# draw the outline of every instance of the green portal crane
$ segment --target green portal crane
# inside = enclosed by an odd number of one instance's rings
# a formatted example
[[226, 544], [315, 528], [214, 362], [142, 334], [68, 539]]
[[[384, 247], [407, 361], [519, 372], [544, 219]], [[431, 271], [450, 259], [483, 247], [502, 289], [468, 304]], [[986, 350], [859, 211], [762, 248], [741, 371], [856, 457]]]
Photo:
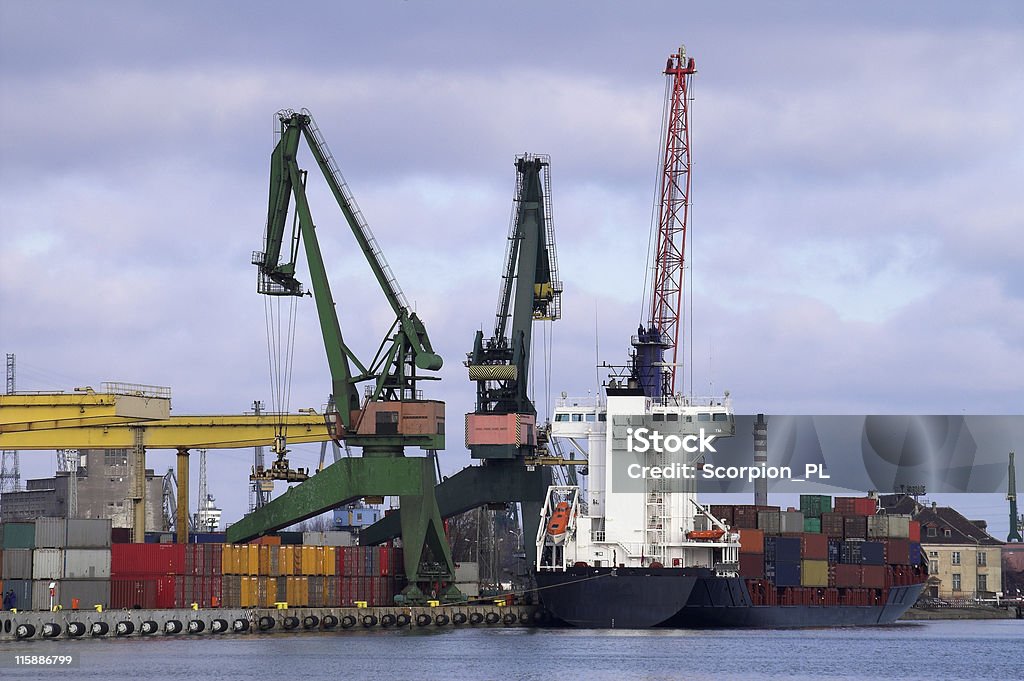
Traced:
[[[475, 413], [466, 415], [466, 444], [473, 458], [483, 460], [483, 466], [467, 468], [441, 483], [436, 492], [441, 513], [446, 518], [486, 504], [521, 502], [526, 550], [532, 564], [540, 513], [551, 478], [550, 468], [536, 463], [538, 448], [544, 449], [543, 436], [537, 432], [536, 409], [528, 393], [533, 323], [538, 320], [555, 320], [561, 317], [561, 284], [558, 280], [551, 204], [550, 161], [548, 156], [525, 154], [516, 158], [516, 189], [493, 335], [485, 340], [483, 331], [476, 331], [472, 352], [467, 355], [468, 378], [478, 384]], [[391, 515], [363, 531], [362, 537], [375, 544], [397, 533], [400, 521]]]
[[[433, 452], [444, 448], [444, 402], [422, 399], [418, 381], [438, 379], [418, 372], [440, 370], [443, 360], [432, 349], [425, 327], [409, 305], [309, 112], [279, 111], [280, 138], [272, 153], [269, 204], [264, 250], [254, 253], [252, 261], [259, 269], [258, 292], [273, 296], [303, 296], [306, 291], [295, 275], [299, 248], [302, 243], [333, 386], [325, 419], [332, 438], [362, 449], [363, 458], [339, 460], [307, 480], [304, 471], [291, 471], [285, 456], [286, 437], [283, 432], [274, 447], [278, 458], [266, 476], [301, 483], [228, 528], [228, 541], [241, 542], [289, 525], [361, 497], [397, 495], [403, 510], [400, 530], [409, 585], [404, 594], [408, 603], [424, 600], [417, 583], [452, 582], [454, 568], [434, 493], [436, 478], [432, 458], [405, 458], [404, 447], [415, 446]], [[306, 193], [306, 172], [298, 165], [297, 154], [302, 138], [306, 143], [396, 317], [371, 362], [363, 364], [344, 341]], [[293, 197], [295, 214], [289, 241], [285, 241]], [[357, 389], [361, 382], [366, 384], [362, 403]], [[452, 588], [447, 595], [456, 597], [459, 593]]]

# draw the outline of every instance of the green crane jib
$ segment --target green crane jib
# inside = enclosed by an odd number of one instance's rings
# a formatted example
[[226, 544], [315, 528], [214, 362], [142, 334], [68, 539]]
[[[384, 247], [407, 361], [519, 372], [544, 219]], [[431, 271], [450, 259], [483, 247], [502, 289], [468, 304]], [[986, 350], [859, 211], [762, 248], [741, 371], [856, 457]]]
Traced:
[[[432, 458], [405, 458], [404, 447], [415, 446], [433, 452], [444, 448], [444, 402], [422, 399], [418, 381], [439, 379], [434, 376], [419, 376], [420, 371], [438, 371], [443, 361], [433, 350], [422, 321], [412, 311], [309, 112], [279, 111], [280, 138], [272, 153], [268, 216], [264, 250], [253, 254], [252, 262], [259, 267], [259, 293], [277, 296], [302, 296], [306, 291], [295, 275], [300, 244], [304, 246], [310, 281], [331, 375], [332, 391], [326, 416], [328, 430], [335, 439], [362, 448], [363, 457], [337, 461], [228, 528], [228, 541], [244, 541], [287, 526], [361, 497], [396, 495], [404, 511], [401, 522], [406, 574], [410, 584], [405, 594], [408, 601], [423, 600], [417, 582], [452, 582], [454, 569], [433, 490], [436, 482]], [[306, 173], [298, 164], [297, 153], [303, 137], [396, 317], [371, 362], [363, 364], [345, 343], [306, 195]], [[285, 238], [293, 197], [296, 218], [286, 247]], [[280, 467], [285, 452], [283, 440], [276, 446]], [[358, 384], [366, 382], [365, 399], [360, 403]], [[453, 588], [447, 595], [459, 595]]]
[[[550, 468], [530, 463], [544, 443], [539, 441], [535, 407], [528, 394], [528, 384], [533, 324], [534, 320], [555, 320], [561, 317], [561, 284], [558, 280], [551, 203], [549, 156], [524, 154], [516, 158], [516, 189], [493, 336], [485, 340], [482, 330], [476, 333], [472, 352], [467, 355], [468, 378], [478, 384], [475, 413], [466, 415], [466, 444], [473, 458], [483, 460], [483, 466], [466, 469], [442, 482], [436, 492], [443, 518], [486, 504], [522, 502], [524, 537], [535, 537], [540, 513], [551, 478]], [[399, 519], [390, 515], [362, 532], [369, 543], [381, 542], [399, 531]], [[532, 540], [525, 542], [528, 555], [535, 551]]]

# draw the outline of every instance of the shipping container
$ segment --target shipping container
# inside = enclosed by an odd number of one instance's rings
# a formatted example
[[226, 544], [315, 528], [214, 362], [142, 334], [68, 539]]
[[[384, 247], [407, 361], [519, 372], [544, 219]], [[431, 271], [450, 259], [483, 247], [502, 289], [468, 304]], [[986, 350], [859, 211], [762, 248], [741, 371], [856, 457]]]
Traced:
[[780, 532], [784, 534], [795, 533], [802, 533], [804, 530], [804, 517], [802, 512], [798, 511], [784, 511], [779, 514], [780, 522]]
[[801, 580], [801, 564], [799, 560], [794, 561], [787, 561], [765, 562], [765, 574], [767, 579], [773, 581], [779, 587], [783, 587], [800, 586]]
[[43, 518], [37, 518], [35, 522], [34, 547], [38, 549], [44, 548], [59, 549], [65, 547], [67, 539], [67, 521], [63, 518], [54, 518], [47, 517]]
[[272, 545], [281, 546], [281, 538], [276, 535], [265, 535], [253, 540], [249, 543], [261, 545]]
[[2, 574], [4, 580], [31, 580], [32, 576], [33, 549], [27, 548], [4, 548], [2, 556]]
[[802, 533], [800, 537], [801, 541], [801, 555], [802, 559], [828, 561], [829, 557], [829, 538], [825, 535], [810, 533]]
[[203, 532], [201, 533], [190, 533], [189, 538], [189, 543], [196, 544], [222, 544], [226, 542], [226, 533], [222, 532]]
[[3, 524], [3, 549], [30, 549], [34, 548], [35, 530], [34, 523], [30, 522], [8, 522]]
[[835, 512], [845, 515], [853, 515], [868, 516], [875, 515], [877, 511], [877, 503], [874, 499], [863, 497], [835, 497]]
[[864, 565], [872, 565], [876, 566], [885, 564], [885, 545], [883, 542], [869, 541], [860, 542], [861, 550], [861, 563]]
[[[5, 594], [9, 591], [14, 591], [14, 597], [13, 608], [25, 611], [33, 610], [33, 581], [30, 579], [13, 579], [5, 578], [3, 582], [3, 589]], [[5, 549], [4, 554], [8, 553]], [[48, 604], [43, 606], [48, 607]]]
[[780, 515], [780, 511], [757, 511], [757, 529], [761, 530], [767, 535], [776, 535], [781, 532]]
[[830, 496], [826, 495], [808, 495], [802, 494], [800, 497], [800, 510], [803, 512], [805, 519], [810, 518], [820, 519], [823, 513], [831, 512], [832, 508], [832, 501]]
[[884, 563], [891, 565], [908, 565], [912, 564], [910, 558], [910, 542], [906, 539], [889, 539], [884, 544]]
[[111, 575], [111, 549], [85, 549], [68, 547], [64, 553], [64, 578], [69, 579], [85, 579], [89, 580], [110, 579]]
[[884, 539], [889, 537], [889, 516], [885, 515], [867, 516], [867, 537], [870, 538]]
[[32, 578], [35, 580], [52, 580], [61, 579], [64, 575], [64, 550], [57, 548], [37, 548], [32, 551]]
[[128, 543], [132, 542], [132, 532], [130, 528], [112, 528], [111, 533], [111, 543]]
[[825, 587], [829, 586], [829, 566], [827, 561], [823, 560], [803, 560], [801, 563], [801, 585], [809, 587]]
[[911, 516], [895, 514], [888, 516], [889, 520], [889, 537], [899, 539], [909, 539]]
[[321, 532], [304, 532], [302, 542], [304, 545], [317, 546], [329, 546], [336, 547], [349, 546], [353, 545], [353, 541], [351, 532], [343, 531], [325, 531]]
[[750, 578], [763, 579], [765, 574], [764, 570], [765, 566], [763, 554], [755, 553], [743, 553], [741, 552], [739, 556], [739, 572], [741, 577]]
[[908, 525], [908, 539], [912, 542], [920, 542], [921, 540], [920, 523], [917, 521], [911, 520]]
[[138, 577], [134, 578], [113, 578], [110, 582], [110, 609], [154, 609], [158, 607], [157, 600], [157, 578], [151, 577]]
[[860, 515], [848, 515], [843, 517], [844, 531], [844, 537], [847, 539], [867, 539], [867, 517]]
[[842, 539], [844, 536], [844, 519], [842, 515], [837, 513], [823, 513], [821, 519], [822, 523], [821, 528], [822, 533], [830, 537]]
[[740, 541], [740, 553], [748, 553], [762, 555], [764, 552], [764, 532], [756, 529], [744, 529], [739, 529]]
[[801, 537], [764, 536], [764, 550], [766, 563], [773, 562], [783, 562], [798, 563], [801, 558]]
[[130, 544], [116, 544], [111, 547], [111, 574], [116, 576], [125, 575], [169, 575], [180, 574], [184, 571], [185, 555], [185, 544], [153, 544], [149, 543], [141, 544], [132, 543]]
[[302, 532], [292, 532], [279, 532], [278, 535], [282, 545], [302, 545]]
[[908, 565], [915, 566], [922, 562], [922, 557], [921, 544], [914, 542], [909, 542], [908, 553]]
[[730, 505], [710, 505], [710, 513], [716, 518], [722, 521], [727, 525], [732, 526], [734, 522], [734, 506]]
[[841, 551], [840, 562], [844, 564], [862, 564], [862, 553], [861, 548], [864, 540], [847, 540], [843, 542]]
[[828, 540], [828, 562], [831, 564], [837, 564], [842, 562], [841, 560], [843, 540], [841, 539], [829, 537]]
[[109, 548], [111, 544], [111, 519], [104, 519], [95, 518], [91, 519], [67, 519], [67, 548]]
[[821, 533], [822, 531], [821, 518], [804, 518], [804, 532], [813, 533]]
[[834, 586], [841, 588], [859, 588], [862, 584], [862, 567], [858, 564], [837, 564], [832, 567]]
[[882, 565], [864, 565], [862, 568], [862, 585], [867, 588], [884, 588], [886, 575], [886, 566]]

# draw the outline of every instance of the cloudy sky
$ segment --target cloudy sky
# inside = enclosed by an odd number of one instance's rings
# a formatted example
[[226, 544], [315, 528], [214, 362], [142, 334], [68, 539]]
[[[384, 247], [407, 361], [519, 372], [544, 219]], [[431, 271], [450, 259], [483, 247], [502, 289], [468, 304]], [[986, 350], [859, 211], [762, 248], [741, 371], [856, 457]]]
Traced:
[[[596, 385], [595, 358], [619, 364], [641, 314], [667, 55], [683, 42], [697, 63], [693, 108], [692, 327], [687, 330], [687, 388], [700, 395], [730, 389], [738, 413], [870, 413], [1019, 414], [1024, 400], [1024, 77], [1024, 8], [1017, 2], [837, 3], [388, 2], [304, 3], [302, 10], [270, 2], [0, 2], [0, 333], [0, 351], [17, 353], [19, 390], [64, 389], [114, 380], [172, 386], [174, 414], [242, 412], [257, 398], [271, 404], [264, 307], [248, 257], [261, 245], [276, 110], [306, 107], [313, 112], [361, 207], [447, 365], [432, 395], [446, 400], [452, 434], [474, 399], [461, 362], [477, 328], [491, 329], [513, 188], [516, 153], [550, 153], [564, 318], [551, 327], [551, 376], [536, 375], [538, 407], [545, 411], [549, 393], [585, 394]], [[388, 311], [336, 207], [320, 199], [313, 206], [346, 337], [362, 353], [372, 352], [389, 325]], [[330, 387], [312, 301], [299, 309], [290, 409], [321, 406]], [[230, 519], [244, 511], [249, 451], [211, 453], [211, 487]], [[52, 454], [24, 453], [26, 476], [49, 474]], [[451, 438], [442, 466], [450, 473], [469, 461], [456, 436]], [[1005, 527], [1004, 506], [995, 499], [983, 512]], [[316, 464], [318, 446], [292, 457], [299, 465]], [[164, 471], [173, 457], [155, 451], [149, 465]]]

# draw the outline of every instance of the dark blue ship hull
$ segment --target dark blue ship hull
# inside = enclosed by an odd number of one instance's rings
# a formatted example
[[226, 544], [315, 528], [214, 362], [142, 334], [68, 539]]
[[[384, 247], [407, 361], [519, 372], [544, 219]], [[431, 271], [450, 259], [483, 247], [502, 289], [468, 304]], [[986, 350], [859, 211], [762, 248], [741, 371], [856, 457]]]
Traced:
[[542, 571], [535, 574], [542, 603], [558, 620], [573, 626], [585, 628], [645, 628], [656, 627], [693, 628], [728, 627], [774, 628], [884, 625], [894, 622], [913, 605], [923, 590], [924, 583], [890, 588], [885, 604], [876, 605], [754, 605], [743, 579], [717, 577], [709, 570], [698, 568], [677, 569], [595, 568], [587, 567], [556, 571]]

